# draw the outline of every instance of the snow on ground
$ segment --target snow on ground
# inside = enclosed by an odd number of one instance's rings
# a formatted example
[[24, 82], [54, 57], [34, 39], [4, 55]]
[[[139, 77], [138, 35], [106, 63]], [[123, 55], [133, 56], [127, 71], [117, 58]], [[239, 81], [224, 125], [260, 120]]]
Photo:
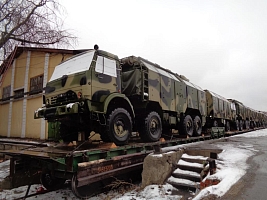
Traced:
[[234, 137], [249, 137], [247, 138], [252, 137], [262, 137], [267, 136], [267, 129], [261, 129], [263, 130], [259, 130], [245, 133], [239, 135], [231, 136]]
[[0, 182], [4, 180], [4, 178], [8, 176], [9, 174], [10, 160], [6, 160], [8, 161], [5, 161], [1, 163], [0, 164]]
[[[194, 200], [202, 199], [205, 195], [214, 194], [219, 196], [223, 196], [231, 187], [234, 184], [245, 174], [249, 166], [246, 163], [246, 161], [249, 157], [254, 155], [256, 150], [248, 141], [248, 144], [241, 145], [237, 146], [232, 144], [225, 143], [224, 145], [215, 145], [224, 150], [219, 155], [218, 153], [217, 170], [214, 175], [209, 175], [209, 178], [213, 178], [221, 180], [218, 185], [211, 186], [201, 190]], [[149, 199], [170, 200], [178, 200], [182, 198], [181, 196], [177, 195], [172, 195], [171, 193], [176, 190], [174, 187], [168, 184], [166, 184], [161, 186], [157, 185], [152, 185], [148, 186], [142, 190], [138, 189], [133, 190], [122, 195], [114, 192], [110, 192], [107, 194], [102, 194], [96, 197], [90, 198], [93, 200], [98, 200], [109, 199], [120, 200], [118, 199], [128, 200], [132, 199], [139, 200]], [[32, 197], [27, 199], [31, 200], [36, 199], [52, 199], [60, 199], [71, 200], [77, 198], [72, 194], [71, 190], [67, 188], [53, 192]], [[15, 188], [11, 190], [5, 190], [1, 191], [0, 195], [0, 199], [12, 199], [19, 198], [24, 196], [28, 186], [22, 186], [24, 187]], [[267, 137], [267, 131], [265, 128], [264, 130], [260, 130], [242, 134], [233, 137]], [[0, 163], [0, 182], [8, 175], [7, 167], [10, 163], [7, 161]], [[42, 186], [38, 185], [32, 185], [31, 189], [29, 194], [34, 193]]]
[[217, 163], [217, 170], [215, 174], [209, 176], [209, 179], [214, 179], [221, 180], [219, 184], [217, 185], [211, 186], [204, 189], [200, 191], [200, 193], [194, 198], [195, 200], [200, 199], [207, 195], [212, 194], [219, 196], [223, 196], [231, 187], [233, 185], [246, 173], [246, 169], [248, 169], [248, 165], [246, 164], [246, 160], [251, 156], [254, 154], [251, 150], [246, 149], [242, 147], [235, 147], [235, 146], [231, 144], [227, 144], [222, 146], [219, 145], [217, 146], [225, 150], [217, 156], [219, 160], [220, 158], [221, 162]]

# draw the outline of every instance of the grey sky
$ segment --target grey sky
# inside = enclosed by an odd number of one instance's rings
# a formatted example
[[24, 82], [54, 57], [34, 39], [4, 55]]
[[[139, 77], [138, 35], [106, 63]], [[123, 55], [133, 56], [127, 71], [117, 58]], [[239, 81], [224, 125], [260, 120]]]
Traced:
[[66, 28], [72, 30], [79, 38], [79, 45], [75, 48], [93, 48], [93, 44], [98, 44], [101, 49], [117, 54], [120, 58], [131, 55], [140, 56], [158, 64], [179, 74], [183, 74], [192, 82], [200, 86], [204, 89], [208, 89], [225, 97], [236, 99], [255, 109], [267, 111], [267, 35], [267, 1], [261, 0], [167, 0], [82, 0], [75, 1], [71, 0], [61, 0], [61, 4], [66, 8], [67, 12], [65, 23]]

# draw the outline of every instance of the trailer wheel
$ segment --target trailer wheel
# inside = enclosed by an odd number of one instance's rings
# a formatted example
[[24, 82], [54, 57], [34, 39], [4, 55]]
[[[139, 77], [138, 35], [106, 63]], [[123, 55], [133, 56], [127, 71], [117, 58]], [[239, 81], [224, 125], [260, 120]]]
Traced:
[[93, 184], [86, 185], [79, 187], [78, 186], [77, 176], [78, 175], [74, 174], [71, 181], [71, 187], [72, 191], [76, 197], [80, 198], [81, 199], [89, 199], [89, 198], [98, 194], [101, 193], [101, 188], [102, 190], [103, 186], [100, 181], [92, 183]]
[[202, 131], [202, 125], [200, 117], [198, 115], [194, 117], [193, 125], [194, 135], [199, 136], [201, 135]]
[[193, 121], [190, 115], [186, 115], [186, 116], [183, 121], [183, 131], [186, 135], [191, 136], [193, 135]]
[[226, 132], [230, 131], [230, 122], [228, 121], [226, 121], [225, 130]]
[[142, 124], [140, 132], [140, 136], [143, 141], [148, 142], [155, 142], [159, 140], [161, 136], [162, 132], [162, 124], [161, 119], [157, 112], [152, 111], [147, 115], [145, 119], [141, 122]]
[[66, 180], [64, 179], [57, 178], [52, 176], [50, 172], [46, 171], [48, 172], [43, 172], [41, 175], [40, 180], [41, 184], [48, 190], [56, 190], [62, 188], [62, 187], [64, 184]]
[[123, 108], [115, 108], [109, 115], [107, 121], [107, 133], [110, 139], [118, 146], [124, 145], [127, 144], [132, 132], [132, 122], [131, 117], [127, 110], [126, 110]]

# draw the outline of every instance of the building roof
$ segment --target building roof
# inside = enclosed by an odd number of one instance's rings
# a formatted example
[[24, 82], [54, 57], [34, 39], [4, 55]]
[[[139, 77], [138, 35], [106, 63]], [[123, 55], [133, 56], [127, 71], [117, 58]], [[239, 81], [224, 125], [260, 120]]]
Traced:
[[90, 50], [88, 49], [72, 50], [64, 49], [46, 48], [32, 47], [16, 46], [12, 52], [10, 54], [3, 62], [0, 67], [0, 76], [12, 65], [13, 61], [17, 58], [25, 51], [43, 52], [48, 53], [53, 53], [70, 54], [74, 54], [72, 55], [78, 54], [85, 51]]

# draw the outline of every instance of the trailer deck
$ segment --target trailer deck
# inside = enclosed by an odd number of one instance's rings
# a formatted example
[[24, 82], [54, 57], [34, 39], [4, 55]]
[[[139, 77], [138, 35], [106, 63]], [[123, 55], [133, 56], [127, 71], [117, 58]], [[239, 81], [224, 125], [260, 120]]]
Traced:
[[[113, 144], [109, 143], [102, 143], [89, 141], [85, 142], [77, 143], [78, 145], [49, 142], [42, 142], [30, 144], [23, 149], [12, 149], [0, 150], [0, 152], [11, 157], [10, 168], [10, 175], [11, 187], [16, 187], [27, 184], [25, 181], [25, 177], [21, 174], [27, 174], [29, 185], [36, 181], [36, 177], [38, 177], [43, 185], [49, 190], [53, 190], [57, 189], [67, 180], [71, 180], [72, 190], [75, 195], [82, 198], [95, 195], [95, 191], [93, 191], [89, 194], [85, 194], [80, 190], [85, 187], [91, 186], [110, 177], [121, 175], [137, 169], [142, 169], [143, 161], [146, 156], [150, 153], [157, 151], [164, 147], [170, 147], [179, 145], [189, 143], [234, 135], [254, 130], [250, 130], [239, 132], [231, 132], [225, 133], [223, 128], [213, 128], [210, 135], [188, 138], [181, 138], [151, 143], [131, 143], [128, 145], [117, 147]], [[4, 144], [6, 142], [2, 139], [0, 144]]]

